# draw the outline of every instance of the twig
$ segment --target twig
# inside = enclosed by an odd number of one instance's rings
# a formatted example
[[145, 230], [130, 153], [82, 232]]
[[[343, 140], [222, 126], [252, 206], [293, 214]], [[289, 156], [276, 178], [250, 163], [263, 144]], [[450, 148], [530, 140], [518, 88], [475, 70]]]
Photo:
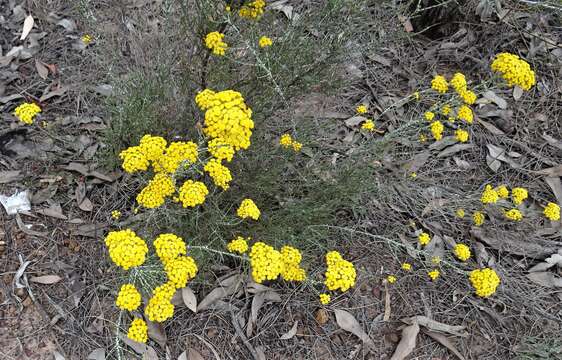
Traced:
[[245, 346], [251, 354], [254, 359], [255, 360], [260, 360], [259, 356], [255, 349], [251, 344], [246, 336], [242, 330], [234, 312], [231, 306], [229, 309], [231, 316], [232, 323], [235, 329], [237, 334], [241, 339]]

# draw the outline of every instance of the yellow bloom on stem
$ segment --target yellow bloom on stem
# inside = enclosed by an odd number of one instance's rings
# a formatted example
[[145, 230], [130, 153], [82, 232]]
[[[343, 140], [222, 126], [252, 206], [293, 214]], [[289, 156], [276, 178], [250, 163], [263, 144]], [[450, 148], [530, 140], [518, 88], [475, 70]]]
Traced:
[[469, 106], [463, 105], [458, 109], [457, 114], [457, 118], [458, 118], [465, 121], [470, 124], [474, 123], [473, 122], [473, 113]]
[[146, 322], [140, 318], [135, 318], [131, 323], [127, 333], [127, 337], [132, 340], [141, 343], [146, 343], [148, 339], [148, 330]]
[[223, 141], [219, 138], [215, 138], [208, 142], [208, 150], [211, 155], [218, 160], [225, 160], [230, 163], [235, 153], [234, 148], [229, 144]]
[[455, 213], [456, 217], [460, 218], [464, 218], [465, 214], [465, 210], [463, 209], [457, 209]]
[[283, 279], [287, 281], [304, 281], [306, 278], [306, 273], [304, 269], [302, 269], [300, 264], [302, 259], [302, 256], [299, 250], [293, 247], [289, 246], [283, 246], [280, 251], [283, 264], [282, 269], [280, 274]]
[[549, 202], [546, 207], [545, 207], [543, 212], [546, 218], [550, 219], [548, 220], [556, 221], [560, 220], [560, 207], [557, 203]]
[[506, 185], [501, 185], [500, 186], [496, 188], [496, 191], [500, 199], [505, 199], [509, 197], [509, 191]]
[[494, 294], [496, 290], [500, 283], [500, 279], [496, 272], [492, 269], [488, 268], [482, 269], [476, 269], [471, 272], [469, 278], [472, 285], [475, 290], [476, 294], [481, 297], [488, 297]]
[[465, 90], [466, 90], [467, 84], [466, 79], [464, 74], [460, 73], [455, 73], [451, 79], [450, 82], [451, 86], [454, 88], [457, 93], [459, 93]]
[[328, 294], [322, 293], [324, 294], [320, 294], [319, 297], [320, 303], [324, 305], [328, 304], [331, 300], [331, 296]]
[[525, 90], [529, 90], [536, 83], [535, 74], [531, 69], [529, 64], [518, 56], [510, 53], [499, 53], [495, 58], [491, 65], [491, 69], [496, 72], [499, 72], [510, 87], [516, 85]]
[[461, 97], [465, 104], [471, 105], [474, 104], [477, 98], [476, 94], [472, 91], [468, 90], [465, 90], [459, 93], [460, 98]]
[[293, 141], [292, 147], [295, 152], [299, 152], [302, 148], [302, 143], [295, 141]]
[[456, 257], [460, 260], [464, 262], [468, 260], [471, 256], [471, 252], [469, 247], [467, 245], [463, 244], [456, 244], [454, 248], [454, 253]]
[[291, 147], [293, 143], [293, 140], [290, 134], [283, 134], [280, 138], [279, 143], [282, 147], [287, 148]]
[[157, 173], [152, 180], [150, 180], [147, 186], [141, 190], [141, 192], [137, 195], [136, 199], [139, 204], [144, 207], [150, 209], [156, 208], [161, 206], [165, 203], [165, 199], [175, 192], [175, 187], [172, 178], [166, 174], [162, 173]]
[[498, 202], [499, 196], [497, 192], [497, 191], [493, 189], [491, 185], [486, 185], [484, 190], [481, 196], [481, 202], [484, 204], [489, 204]]
[[406, 271], [410, 271], [412, 269], [412, 265], [409, 263], [403, 263], [401, 266], [402, 269]]
[[123, 310], [134, 311], [140, 306], [141, 302], [141, 295], [135, 287], [134, 285], [130, 284], [123, 284], [120, 289], [120, 290], [116, 299], [116, 306]]
[[255, 220], [258, 220], [260, 216], [260, 211], [254, 202], [250, 199], [244, 199], [237, 210], [237, 214], [240, 218], [245, 219], [249, 217]]
[[438, 269], [434, 269], [434, 270], [428, 272], [428, 275], [432, 281], [435, 281], [440, 275], [440, 271]]
[[222, 165], [220, 160], [214, 159], [210, 159], [204, 167], [204, 171], [207, 172], [212, 179], [215, 185], [220, 187], [224, 190], [227, 190], [229, 188], [229, 184], [232, 179], [232, 176], [229, 169], [223, 165]]
[[93, 37], [89, 34], [84, 34], [81, 38], [81, 40], [85, 46], [87, 46], [93, 41]]
[[467, 142], [469, 138], [469, 134], [468, 131], [461, 129], [457, 129], [455, 132], [455, 136], [456, 140], [462, 143], [463, 143]]
[[424, 113], [424, 118], [428, 121], [432, 121], [434, 119], [435, 115], [433, 112], [429, 111], [428, 111]]
[[172, 174], [176, 172], [181, 165], [188, 166], [195, 163], [198, 157], [198, 147], [194, 142], [188, 141], [190, 142], [172, 142], [165, 150], [161, 157], [154, 161], [153, 160], [153, 165], [155, 172], [162, 172]]
[[22, 122], [29, 125], [33, 123], [33, 120], [36, 115], [41, 112], [41, 108], [37, 104], [33, 103], [24, 103], [16, 107], [14, 111], [14, 115]]
[[424, 143], [427, 142], [427, 138], [426, 135], [422, 134], [421, 135], [420, 133], [419, 138], [420, 143]]
[[225, 35], [216, 31], [208, 33], [205, 38], [205, 44], [207, 48], [211, 50], [214, 55], [224, 56], [228, 46], [223, 40]]
[[186, 245], [182, 238], [170, 233], [164, 233], [166, 234], [161, 234], [154, 240], [153, 245], [156, 251], [156, 253], [162, 262], [164, 264], [177, 258], [182, 255], [186, 255]]
[[480, 226], [484, 223], [485, 219], [485, 214], [479, 211], [477, 211], [473, 213], [473, 219], [474, 225], [479, 227]]
[[443, 136], [444, 127], [442, 123], [439, 121], [435, 121], [431, 123], [430, 128], [430, 129], [435, 140], [441, 140]]
[[523, 218], [523, 216], [520, 210], [516, 209], [512, 209], [510, 210], [505, 212], [504, 214], [507, 219], [514, 221], [521, 221]]
[[389, 284], [394, 284], [397, 280], [397, 278], [393, 275], [388, 275], [386, 279]]
[[249, 255], [252, 272], [252, 277], [255, 282], [260, 284], [266, 280], [275, 280], [280, 274], [283, 268], [283, 262], [281, 258], [281, 253], [270, 246], [262, 242], [257, 242], [252, 247]]
[[261, 16], [264, 12], [266, 4], [265, 0], [255, 0], [248, 3], [241, 7], [239, 11], [239, 15], [244, 18], [255, 19]]
[[178, 194], [178, 198], [184, 208], [189, 207], [194, 207], [204, 203], [205, 199], [209, 192], [205, 184], [201, 182], [196, 182], [192, 180], [188, 180], [180, 187]]
[[421, 98], [420, 93], [421, 92], [417, 91], [415, 92], [414, 92], [412, 96], [413, 96], [416, 101], [419, 101]]
[[148, 248], [144, 240], [139, 237], [130, 229], [115, 231], [109, 232], [104, 241], [109, 251], [110, 258], [116, 265], [121, 267], [125, 270], [142, 265], [145, 261]]
[[215, 105], [215, 100], [216, 92], [210, 89], [205, 89], [203, 90], [198, 92], [195, 98], [195, 101], [199, 108], [203, 111], [204, 111], [210, 108]]
[[359, 114], [363, 114], [367, 112], [367, 106], [363, 105], [359, 105], [358, 107], [357, 105], [356, 112]]
[[167, 141], [163, 138], [159, 136], [154, 136], [147, 134], [141, 138], [139, 145], [141, 151], [149, 161], [153, 161], [157, 160], [161, 158], [167, 145]]
[[441, 262], [441, 258], [438, 256], [434, 256], [431, 258], [431, 262], [435, 265], [437, 265]]
[[173, 283], [169, 282], [154, 289], [153, 294], [145, 308], [145, 314], [150, 321], [158, 322], [162, 322], [172, 317], [174, 312], [174, 306], [171, 302], [171, 300], [176, 291], [176, 288]]
[[331, 291], [339, 289], [340, 291], [344, 292], [355, 285], [356, 275], [356, 271], [354, 265], [350, 262], [342, 258], [339, 252], [335, 251], [331, 251], [326, 254], [327, 269], [325, 273], [325, 286]]
[[272, 41], [269, 37], [265, 36], [262, 36], [259, 40], [259, 47], [264, 48], [272, 45]]
[[122, 215], [121, 211], [117, 210], [113, 210], [111, 213], [112, 218], [115, 220], [116, 220], [120, 219]]
[[432, 79], [431, 84], [432, 89], [433, 89], [442, 94], [444, 94], [448, 89], [448, 84], [444, 76], [438, 75]]
[[428, 244], [431, 240], [430, 234], [423, 232], [422, 233], [418, 235], [418, 240], [420, 245], [424, 246]]
[[172, 260], [168, 261], [164, 264], [164, 268], [170, 284], [174, 284], [175, 288], [182, 288], [186, 286], [188, 281], [194, 278], [198, 270], [197, 265], [193, 258], [186, 256], [180, 256]]
[[375, 125], [373, 121], [369, 119], [362, 123], [361, 128], [362, 129], [368, 131], [374, 131], [375, 129]]
[[446, 106], [445, 104], [441, 110], [441, 113], [445, 116], [449, 115], [451, 111], [451, 106], [448, 104], [446, 104]]
[[149, 161], [139, 146], [134, 146], [126, 149], [120, 152], [119, 157], [123, 160], [122, 167], [127, 173], [134, 173], [140, 171], [146, 171], [150, 165]]
[[528, 198], [528, 192], [525, 188], [517, 187], [512, 189], [512, 199], [514, 204], [516, 205], [520, 205], [524, 200]]
[[248, 248], [248, 244], [247, 239], [246, 239], [240, 236], [238, 236], [238, 237], [234, 239], [227, 244], [227, 249], [229, 252], [243, 254], [247, 252], [249, 247]]

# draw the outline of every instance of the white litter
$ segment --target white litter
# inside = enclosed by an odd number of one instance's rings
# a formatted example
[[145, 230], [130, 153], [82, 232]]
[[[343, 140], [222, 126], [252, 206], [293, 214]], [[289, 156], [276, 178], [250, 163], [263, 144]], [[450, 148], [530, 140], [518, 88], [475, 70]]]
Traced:
[[31, 206], [29, 198], [28, 192], [29, 191], [25, 190], [8, 197], [0, 194], [0, 203], [2, 204], [8, 215], [16, 214], [20, 212], [27, 211], [31, 211]]

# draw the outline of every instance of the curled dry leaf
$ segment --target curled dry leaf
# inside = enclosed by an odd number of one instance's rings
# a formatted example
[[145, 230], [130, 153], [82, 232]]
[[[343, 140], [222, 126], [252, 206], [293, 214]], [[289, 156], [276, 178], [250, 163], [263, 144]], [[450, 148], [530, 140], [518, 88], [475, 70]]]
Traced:
[[182, 297], [184, 303], [187, 307], [189, 309], [193, 312], [196, 313], [197, 309], [197, 299], [195, 295], [192, 290], [188, 287], [184, 287], [181, 291]]
[[57, 275], [43, 275], [45, 276], [31, 277], [29, 281], [41, 284], [48, 284], [46, 285], [53, 284], [58, 283], [58, 282], [63, 279], [59, 276]]
[[35, 59], [35, 66], [37, 71], [39, 75], [43, 80], [47, 79], [49, 73], [49, 69], [47, 67], [44, 63], [37, 59]]
[[373, 342], [353, 315], [346, 311], [337, 309], [335, 311], [336, 321], [339, 326], [344, 330], [350, 332], [360, 338], [367, 347], [374, 348], [374, 344]]
[[403, 319], [403, 321], [409, 324], [417, 324], [426, 328], [430, 330], [444, 333], [448, 333], [454, 335], [463, 337], [467, 337], [469, 335], [465, 330], [465, 326], [461, 326], [449, 325], [444, 323], [438, 322], [425, 316], [417, 316], [406, 319]]
[[199, 304], [197, 308], [198, 312], [206, 309], [219, 300], [226, 296], [232, 295], [237, 291], [240, 284], [242, 280], [242, 276], [236, 275], [224, 280], [222, 284], [228, 284], [228, 287], [219, 287], [212, 290]]
[[561, 183], [560, 177], [545, 177], [545, 182], [549, 185], [553, 192], [556, 198], [559, 205], [562, 205], [562, 181]]
[[400, 341], [397, 346], [397, 347], [390, 360], [403, 360], [415, 349], [417, 336], [420, 330], [419, 325], [415, 321], [412, 325], [405, 327], [402, 331], [402, 336]]
[[532, 258], [543, 258], [556, 252], [555, 248], [548, 244], [543, 245], [538, 241], [529, 242], [529, 235], [524, 232], [520, 232], [502, 231], [490, 229], [485, 230], [474, 226], [470, 231], [471, 235], [480, 241], [497, 250], [506, 251], [513, 254], [525, 256]]
[[493, 134], [496, 135], [505, 135], [505, 133], [494, 125], [489, 122], [485, 121], [481, 119], [478, 119], [478, 123], [479, 123], [482, 125], [489, 131]]
[[550, 288], [562, 287], [562, 279], [558, 276], [551, 272], [545, 271], [540, 272], [533, 272], [526, 275], [526, 277], [537, 284]]
[[359, 116], [354, 116], [346, 120], [345, 121], [345, 125], [351, 128], [355, 127], [361, 124], [367, 120], [367, 118], [362, 116], [361, 116], [357, 115]]
[[483, 97], [489, 100], [494, 103], [501, 109], [505, 110], [507, 107], [507, 101], [502, 98], [489, 89], [488, 91], [487, 91], [483, 93]]
[[87, 358], [89, 360], [104, 360], [106, 359], [105, 350], [104, 348], [97, 348], [90, 353]]
[[280, 337], [280, 340], [288, 340], [292, 338], [296, 335], [298, 327], [298, 321], [297, 319], [291, 328], [291, 329]]
[[256, 294], [253, 298], [251, 306], [250, 316], [248, 322], [246, 330], [246, 336], [250, 337], [252, 335], [253, 327], [256, 323], [257, 321], [259, 311], [263, 305], [264, 302], [265, 292], [261, 292], [261, 293]]

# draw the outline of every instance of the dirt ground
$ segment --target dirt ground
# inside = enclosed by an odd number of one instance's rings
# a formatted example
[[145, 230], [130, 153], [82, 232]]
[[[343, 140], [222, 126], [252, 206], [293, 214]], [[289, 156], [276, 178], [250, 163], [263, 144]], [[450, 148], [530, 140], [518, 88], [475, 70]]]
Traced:
[[[528, 56], [540, 77], [535, 91], [516, 100], [510, 89], [497, 94], [510, 106], [487, 101], [475, 108], [478, 124], [471, 149], [421, 160], [423, 152], [440, 153], [445, 147], [428, 150], [406, 139], [394, 139], [379, 161], [373, 161], [369, 180], [381, 188], [379, 195], [361, 199], [361, 210], [337, 209], [341, 224], [326, 231], [358, 268], [358, 282], [350, 293], [335, 298], [329, 308], [320, 307], [315, 295], [287, 285], [273, 284], [265, 291], [234, 290], [207, 310], [195, 313], [180, 305], [173, 322], [153, 331], [150, 344], [155, 353], [142, 358], [177, 359], [185, 350], [189, 359], [390, 359], [411, 320], [421, 316], [446, 325], [445, 330], [430, 326], [421, 327], [411, 359], [562, 359], [562, 262], [548, 268], [548, 278], [532, 279], [529, 269], [562, 251], [562, 226], [538, 220], [510, 229], [491, 216], [491, 226], [483, 232], [452, 216], [443, 199], [454, 205], [487, 180], [525, 186], [537, 201], [547, 198], [562, 204], [562, 30], [556, 10], [546, 7], [528, 7], [518, 1], [504, 4], [501, 20], [495, 15], [459, 19], [463, 14], [452, 13], [449, 18], [432, 10], [408, 21], [383, 7], [367, 6], [377, 20], [380, 49], [346, 64], [354, 83], [335, 94], [313, 93], [295, 100], [294, 112], [313, 117], [313, 122], [329, 122], [331, 128], [319, 131], [317, 141], [339, 148], [323, 160], [330, 161], [363, 141], [361, 135], [346, 124], [356, 104], [367, 101], [379, 113], [421, 86], [435, 73], [467, 72], [483, 78], [489, 60], [497, 52], [516, 48]], [[108, 68], [109, 58], [117, 64], [144, 56], [142, 43], [128, 27], [128, 11], [151, 11], [163, 2], [133, 1], [123, 6], [103, 1], [85, 8], [62, 1], [0, 1], [0, 194], [8, 196], [27, 190], [32, 209], [13, 216], [0, 209], [0, 359], [102, 359], [115, 357], [115, 325], [118, 314], [114, 304], [116, 276], [111, 270], [102, 239], [114, 223], [110, 213], [131, 198], [131, 184], [121, 171], [102, 164], [103, 135], [112, 119], [105, 108], [107, 99], [115, 95], [107, 77], [121, 71]], [[394, 285], [383, 281], [387, 273], [400, 272], [400, 264], [409, 258], [403, 243], [415, 239], [415, 231], [423, 227], [445, 238], [470, 238], [479, 266], [494, 266], [502, 277], [501, 292], [486, 301], [470, 295], [470, 284], [453, 271], [445, 272], [443, 281], [427, 282], [425, 271], [406, 274]], [[23, 101], [37, 102], [43, 110], [33, 127], [20, 125], [12, 112]], [[380, 128], [389, 133], [415, 108], [397, 107], [381, 115]], [[370, 340], [364, 343], [344, 326], [337, 310], [346, 310]], [[507, 156], [495, 173], [486, 167], [491, 144], [506, 150]], [[240, 264], [214, 270], [218, 281], [231, 282], [241, 271]], [[266, 296], [253, 330], [247, 327], [257, 295]], [[20, 38], [27, 15], [33, 15], [34, 26], [24, 41]], [[213, 289], [198, 284], [200, 301]], [[83, 34], [94, 34], [95, 40], [87, 46], [82, 39]], [[127, 358], [141, 358], [127, 346]], [[413, 35], [397, 42], [396, 32]], [[119, 47], [109, 56], [106, 51], [108, 44]], [[409, 173], [418, 173], [413, 186]], [[477, 6], [463, 1], [463, 9]], [[432, 17], [448, 20], [433, 24]]]

